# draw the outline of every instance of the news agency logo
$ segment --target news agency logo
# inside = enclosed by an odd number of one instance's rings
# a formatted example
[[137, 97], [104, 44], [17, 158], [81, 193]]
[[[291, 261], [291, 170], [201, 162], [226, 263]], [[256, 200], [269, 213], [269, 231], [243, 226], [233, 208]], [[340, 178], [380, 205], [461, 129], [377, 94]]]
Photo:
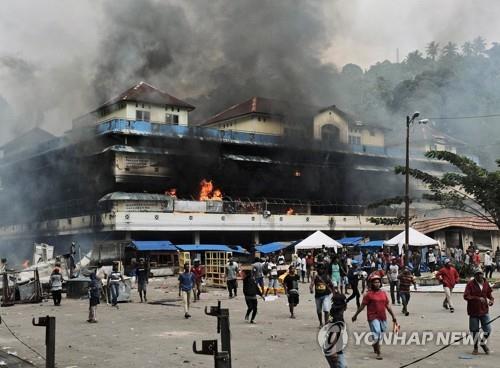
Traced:
[[319, 331], [317, 337], [317, 341], [323, 352], [326, 357], [331, 356], [344, 350], [347, 345], [349, 337], [347, 332], [345, 323], [343, 322], [339, 321], [334, 323], [329, 323], [322, 327]]

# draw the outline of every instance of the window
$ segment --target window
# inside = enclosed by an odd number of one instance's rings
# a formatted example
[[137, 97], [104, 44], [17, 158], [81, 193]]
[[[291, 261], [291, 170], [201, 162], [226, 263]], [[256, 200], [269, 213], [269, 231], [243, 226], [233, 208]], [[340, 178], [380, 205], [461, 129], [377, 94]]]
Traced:
[[361, 145], [361, 137], [358, 136], [354, 136], [350, 135], [349, 138], [349, 144], [352, 145]]
[[179, 116], [174, 114], [166, 114], [165, 121], [168, 124], [178, 125], [179, 123]]
[[136, 120], [141, 121], [150, 121], [150, 113], [149, 111], [137, 110], [136, 111]]

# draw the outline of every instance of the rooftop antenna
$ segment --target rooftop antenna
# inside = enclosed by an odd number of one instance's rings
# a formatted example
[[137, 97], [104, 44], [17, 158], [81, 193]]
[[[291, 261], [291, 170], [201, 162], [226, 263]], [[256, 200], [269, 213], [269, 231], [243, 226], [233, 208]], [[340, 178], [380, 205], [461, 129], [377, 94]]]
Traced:
[[399, 48], [397, 48], [396, 51], [396, 63], [400, 64], [398, 63], [400, 63], [399, 58]]

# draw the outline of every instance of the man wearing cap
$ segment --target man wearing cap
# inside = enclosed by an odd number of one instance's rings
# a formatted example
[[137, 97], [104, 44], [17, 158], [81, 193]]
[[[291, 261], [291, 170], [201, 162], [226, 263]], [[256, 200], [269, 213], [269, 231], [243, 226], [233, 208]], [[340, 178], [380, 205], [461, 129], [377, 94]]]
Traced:
[[[480, 339], [480, 344], [485, 354], [489, 354], [489, 349], [487, 345], [487, 339], [491, 332], [491, 328], [489, 314], [489, 306], [494, 305], [494, 299], [492, 295], [492, 290], [486, 279], [484, 278], [482, 270], [479, 268], [474, 269], [474, 279], [468, 282], [465, 289], [463, 297], [467, 302], [467, 312], [469, 316], [469, 328], [474, 338], [474, 347], [473, 354], [475, 355], [479, 354], [478, 349], [478, 344]], [[480, 325], [484, 334], [481, 339], [479, 335]]]
[[387, 322], [386, 309], [391, 316], [394, 324], [398, 323], [392, 310], [386, 293], [381, 288], [381, 277], [375, 273], [370, 276], [370, 290], [364, 295], [362, 303], [352, 318], [352, 322], [355, 322], [358, 316], [366, 306], [367, 310], [367, 318], [374, 342], [373, 344], [373, 348], [376, 355], [376, 359], [380, 360], [382, 359], [380, 347], [380, 340], [382, 339], [382, 335], [387, 329]]
[[444, 263], [444, 267], [443, 267], [437, 272], [436, 277], [443, 285], [445, 293], [445, 298], [443, 302], [443, 306], [445, 309], [449, 309], [452, 314], [454, 312], [454, 308], [451, 299], [451, 294], [455, 285], [459, 280], [459, 275], [457, 271], [451, 264], [450, 259], [445, 259]]
[[493, 261], [493, 260], [490, 254], [490, 251], [487, 251], [484, 256], [484, 264], [485, 278], [487, 279], [492, 278], [493, 268], [494, 270]]

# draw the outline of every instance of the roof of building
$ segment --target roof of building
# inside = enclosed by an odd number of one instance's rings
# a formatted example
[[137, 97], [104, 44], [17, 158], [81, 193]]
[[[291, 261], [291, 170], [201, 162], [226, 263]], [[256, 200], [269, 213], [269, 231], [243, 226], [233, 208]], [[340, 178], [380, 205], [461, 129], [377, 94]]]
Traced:
[[413, 222], [412, 226], [413, 228], [425, 234], [430, 233], [447, 228], [454, 227], [464, 228], [476, 230], [496, 231], [499, 230], [496, 225], [490, 222], [485, 219], [478, 217], [450, 217], [430, 219]]
[[96, 111], [121, 101], [142, 102], [161, 105], [166, 105], [185, 108], [189, 110], [195, 109], [194, 106], [171, 95], [145, 82], [141, 81], [141, 82], [125, 91], [119, 95], [107, 101], [96, 109], [93, 111]]
[[335, 104], [330, 106], [326, 107], [319, 110], [318, 113], [322, 113], [327, 111], [331, 111], [337, 114], [349, 124], [359, 127], [364, 127], [368, 129], [373, 128], [379, 129], [381, 130], [390, 131], [391, 129], [382, 125], [374, 123], [366, 123], [362, 121], [357, 117], [355, 115], [340, 109]]
[[162, 241], [141, 241], [133, 240], [129, 246], [136, 249], [138, 251], [162, 251], [177, 252], [177, 248], [168, 240]]
[[310, 114], [311, 119], [317, 109], [316, 107], [305, 104], [298, 103], [300, 104], [279, 100], [255, 96], [245, 101], [232, 106], [213, 116], [204, 121], [201, 125], [210, 125], [214, 123], [252, 114], [258, 114], [278, 117], [282, 118], [288, 115], [292, 111], [296, 110], [299, 104], [304, 115]]
[[36, 145], [51, 140], [57, 137], [48, 132], [38, 127], [34, 127], [28, 131], [24, 132], [2, 146], [0, 148], [7, 153], [10, 151], [17, 151], [21, 149], [27, 148], [31, 148]]

